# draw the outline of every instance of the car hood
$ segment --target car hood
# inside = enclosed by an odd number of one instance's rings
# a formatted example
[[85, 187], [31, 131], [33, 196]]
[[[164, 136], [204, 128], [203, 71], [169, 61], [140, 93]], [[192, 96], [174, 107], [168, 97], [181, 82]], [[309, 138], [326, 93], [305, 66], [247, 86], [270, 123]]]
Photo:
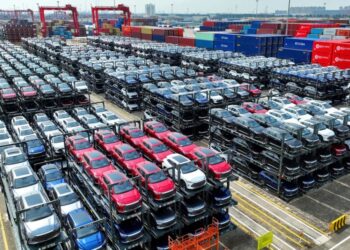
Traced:
[[16, 199], [17, 199], [23, 195], [28, 194], [26, 193], [31, 193], [35, 191], [40, 191], [41, 189], [41, 187], [39, 183], [36, 183], [36, 184], [29, 186], [21, 188], [18, 188], [12, 189], [13, 194], [15, 198]]
[[215, 172], [218, 173], [226, 173], [230, 171], [231, 171], [231, 166], [225, 161], [222, 162], [214, 165], [209, 165], [209, 168]]
[[153, 190], [157, 192], [169, 192], [173, 190], [174, 190], [175, 186], [173, 181], [169, 178], [165, 180], [157, 183], [149, 183], [148, 186]]
[[28, 222], [24, 222], [24, 226], [26, 230], [27, 234], [29, 233], [31, 237], [36, 236], [38, 236], [49, 233], [59, 228], [60, 227], [60, 223], [58, 219], [55, 214], [52, 214], [52, 215], [42, 219], [34, 221]]
[[302, 147], [302, 143], [298, 140], [297, 139], [294, 139], [287, 141], [286, 144], [291, 147], [296, 148], [300, 148]]
[[205, 175], [201, 170], [197, 170], [195, 171], [190, 173], [184, 174], [181, 175], [182, 178], [188, 182], [195, 183], [200, 182], [204, 180], [206, 180], [206, 176]]
[[314, 117], [309, 114], [307, 114], [299, 116], [299, 119], [303, 120], [307, 120], [312, 118]]
[[197, 147], [195, 144], [191, 144], [191, 145], [180, 147], [179, 148], [180, 153], [185, 154], [183, 155], [187, 155]]
[[102, 246], [102, 244], [104, 244], [105, 239], [104, 235], [100, 232], [98, 232], [96, 233], [91, 235], [85, 236], [87, 237], [77, 239], [76, 241], [79, 248], [79, 249], [84, 250], [88, 250], [97, 248]]
[[174, 153], [170, 150], [168, 150], [157, 154], [155, 154], [155, 157], [157, 161], [161, 162], [168, 156]]
[[127, 192], [119, 194], [113, 194], [113, 199], [119, 204], [124, 204], [126, 205], [135, 203], [140, 201], [141, 200], [141, 196], [139, 192], [136, 188], [133, 189]]

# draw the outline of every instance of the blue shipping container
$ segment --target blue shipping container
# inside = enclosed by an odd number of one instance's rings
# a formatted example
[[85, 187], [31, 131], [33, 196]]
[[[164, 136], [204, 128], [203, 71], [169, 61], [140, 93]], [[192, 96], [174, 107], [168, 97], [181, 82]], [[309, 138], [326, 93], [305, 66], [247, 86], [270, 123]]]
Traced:
[[213, 49], [214, 47], [214, 43], [213, 41], [199, 40], [196, 39], [195, 42], [195, 46], [199, 48]]
[[236, 43], [242, 44], [248, 44], [254, 46], [265, 46], [267, 42], [267, 38], [262, 36], [256, 35], [240, 35], [236, 37]]
[[155, 41], [161, 42], [165, 42], [165, 36], [159, 35], [154, 35], [153, 33], [152, 38], [152, 40]]
[[214, 41], [214, 49], [217, 50], [231, 51], [235, 51], [235, 47], [236, 47], [234, 43], [228, 42], [220, 42], [216, 41], [215, 43]]
[[238, 35], [234, 34], [230, 34], [218, 33], [214, 35], [214, 41], [219, 41], [228, 42], [235, 43], [236, 37]]
[[286, 38], [284, 42], [284, 47], [286, 48], [300, 50], [312, 50], [314, 41], [318, 40], [319, 39], [311, 38]]
[[312, 55], [312, 51], [307, 50], [303, 50], [284, 48], [280, 48], [277, 54], [277, 57], [283, 59], [288, 59], [294, 61], [295, 63], [299, 63], [301, 64], [306, 63], [310, 63], [311, 61]]

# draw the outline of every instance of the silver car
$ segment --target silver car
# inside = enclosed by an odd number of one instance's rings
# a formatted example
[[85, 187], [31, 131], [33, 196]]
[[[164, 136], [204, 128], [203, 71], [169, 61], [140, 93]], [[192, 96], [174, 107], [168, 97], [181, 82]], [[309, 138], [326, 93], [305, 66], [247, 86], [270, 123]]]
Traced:
[[53, 209], [53, 206], [48, 204], [48, 199], [42, 192], [36, 191], [31, 193], [23, 195], [18, 201], [18, 209], [26, 211], [20, 214], [20, 219], [21, 227], [29, 245], [35, 245], [49, 241], [54, 239], [60, 235], [61, 225], [60, 221], [57, 215]]
[[10, 148], [8, 148], [4, 150], [1, 155], [0, 164], [4, 169], [6, 173], [8, 173], [13, 169], [17, 167], [26, 166], [30, 166], [28, 161], [25, 155], [20, 148], [14, 147]]
[[16, 200], [22, 196], [28, 193], [31, 193], [35, 191], [39, 191], [43, 190], [38, 178], [34, 172], [33, 171], [31, 167], [27, 166], [23, 166], [21, 167], [17, 167], [11, 170], [11, 171], [8, 176], [9, 185], [10, 185], [12, 192], [13, 195]]
[[63, 184], [58, 184], [53, 186], [53, 188], [51, 192], [51, 196], [55, 201], [57, 198], [60, 202], [60, 210], [62, 215], [65, 216], [69, 213], [75, 210], [83, 207], [83, 205], [78, 196], [67, 183], [61, 183]]

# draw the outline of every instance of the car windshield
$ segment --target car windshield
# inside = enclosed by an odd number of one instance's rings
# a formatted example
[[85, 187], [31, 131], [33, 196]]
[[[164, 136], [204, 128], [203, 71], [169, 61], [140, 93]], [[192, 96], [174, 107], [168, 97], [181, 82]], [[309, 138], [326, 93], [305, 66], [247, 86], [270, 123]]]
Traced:
[[168, 130], [165, 126], [161, 125], [160, 125], [153, 127], [153, 128], [156, 133], [160, 133], [164, 132]]
[[167, 146], [166, 146], [163, 144], [160, 144], [153, 146], [153, 148], [152, 148], [155, 154], [156, 153], [160, 153], [164, 152], [168, 150]]
[[218, 155], [215, 155], [208, 158], [208, 160], [209, 164], [213, 165], [218, 164], [224, 161], [224, 159]]
[[133, 160], [141, 157], [138, 151], [133, 151], [131, 152], [125, 153], [124, 155], [124, 159], [128, 161], [129, 160]]
[[149, 176], [148, 181], [150, 183], [157, 183], [163, 181], [167, 179], [167, 176], [165, 175], [163, 171], [159, 171], [159, 172], [154, 173]]
[[114, 143], [119, 141], [117, 136], [115, 135], [112, 135], [104, 137], [104, 143], [109, 144]]
[[76, 234], [77, 232], [77, 237], [79, 238], [83, 238], [96, 233], [98, 232], [98, 230], [95, 224], [89, 224], [88, 226], [84, 226], [78, 229], [77, 228]]
[[252, 120], [251, 119], [248, 123], [249, 127], [252, 128], [259, 127], [260, 126], [256, 121]]
[[43, 205], [45, 206], [30, 208], [30, 210], [26, 211], [24, 214], [24, 220], [28, 222], [32, 221], [36, 221], [47, 217], [52, 215], [52, 211], [48, 205]]
[[51, 141], [54, 143], [63, 143], [64, 141], [64, 139], [62, 135], [58, 135], [60, 136], [54, 136]]
[[31, 129], [24, 129], [26, 130], [21, 130], [21, 134], [20, 132], [21, 136], [25, 136], [33, 134], [33, 130]]
[[249, 113], [246, 109], [242, 108], [239, 108], [238, 110], [239, 114], [249, 114]]
[[78, 195], [76, 193], [72, 192], [72, 193], [59, 197], [60, 205], [63, 206], [71, 204], [78, 201], [79, 199]]
[[33, 185], [37, 183], [37, 181], [34, 176], [35, 175], [31, 175], [27, 176], [20, 178], [14, 180], [13, 187], [16, 188], [22, 188]]
[[302, 135], [302, 136], [306, 136], [311, 134], [310, 130], [309, 130], [305, 128], [304, 130], [303, 128]]
[[284, 135], [285, 141], [289, 141], [294, 139], [294, 138], [291, 134], [287, 133], [285, 134]]
[[306, 115], [307, 114], [305, 110], [303, 109], [301, 109], [297, 111], [298, 115]]
[[49, 131], [57, 130], [57, 127], [53, 124], [45, 126], [45, 130], [46, 132]]
[[188, 146], [192, 144], [192, 141], [186, 137], [187, 138], [182, 138], [178, 140], [178, 145], [182, 146], [180, 147]]
[[275, 123], [278, 121], [276, 119], [271, 116], [265, 116], [265, 120], [269, 123]]
[[291, 104], [291, 102], [287, 99], [282, 99], [281, 102], [286, 105]]
[[294, 96], [294, 100], [301, 101], [303, 101], [303, 98], [298, 96]]
[[282, 118], [285, 120], [292, 119], [292, 116], [291, 115], [286, 113], [282, 113]]
[[108, 121], [109, 120], [117, 120], [118, 118], [116, 115], [112, 114], [110, 115], [109, 115], [106, 117]]
[[5, 94], [11, 94], [16, 93], [11, 89], [5, 89], [1, 91]]
[[53, 171], [55, 172], [47, 173], [45, 176], [45, 180], [49, 182], [52, 181], [58, 180], [63, 178], [63, 176], [61, 172], [62, 171]]
[[87, 141], [80, 141], [82, 142], [77, 142], [75, 145], [75, 149], [77, 150], [81, 150], [86, 149], [91, 147], [90, 143]]
[[18, 155], [6, 157], [5, 162], [6, 165], [10, 165], [24, 162], [25, 160], [26, 162], [26, 159], [24, 155], [22, 154], [20, 154]]
[[255, 110], [260, 111], [258, 110], [263, 110], [263, 107], [259, 105], [255, 105], [254, 109], [255, 107]]
[[334, 122], [334, 126], [341, 126], [342, 124], [339, 120], [335, 119]]
[[93, 117], [95, 118], [91, 118], [87, 120], [87, 123], [90, 124], [98, 123], [99, 121], [98, 122], [97, 118]]
[[130, 132], [131, 137], [134, 138], [138, 138], [144, 136], [144, 134], [142, 130], [134, 130]]
[[18, 120], [15, 122], [15, 125], [19, 126], [28, 124], [28, 122], [26, 120], [22, 119]]
[[326, 103], [324, 103], [323, 106], [325, 109], [333, 108], [332, 107], [330, 104]]
[[76, 121], [72, 121], [67, 123], [67, 127], [70, 128], [80, 126], [80, 124]]
[[0, 140], [5, 140], [10, 138], [8, 134], [7, 133], [3, 133], [1, 134], [0, 135]]
[[65, 119], [71, 117], [67, 114], [69, 113], [61, 113], [58, 115], [58, 119]]
[[127, 192], [133, 190], [134, 187], [133, 187], [132, 183], [128, 180], [122, 182], [115, 184], [117, 185], [113, 185], [113, 191], [115, 194], [119, 194]]
[[109, 165], [110, 163], [107, 159], [103, 157], [104, 158], [96, 159], [98, 160], [93, 160], [91, 163], [91, 165], [93, 169], [97, 169], [105, 167]]
[[35, 140], [31, 140], [27, 141], [28, 148], [29, 147], [38, 147], [42, 146], [42, 144], [40, 140], [36, 139]]
[[185, 174], [193, 172], [197, 170], [197, 169], [194, 164], [193, 162], [188, 162], [190, 163], [187, 163], [183, 165], [181, 165], [181, 170], [183, 174]]

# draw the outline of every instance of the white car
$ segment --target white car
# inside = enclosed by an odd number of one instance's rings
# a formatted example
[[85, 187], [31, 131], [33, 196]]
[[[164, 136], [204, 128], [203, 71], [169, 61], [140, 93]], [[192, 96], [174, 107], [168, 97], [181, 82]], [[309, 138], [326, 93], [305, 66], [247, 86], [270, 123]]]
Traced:
[[0, 122], [0, 129], [6, 129], [7, 131], [7, 128], [5, 124], [1, 119]]
[[[162, 167], [168, 170], [169, 175], [173, 176], [174, 173], [174, 179], [178, 179], [179, 174], [180, 176], [180, 182], [183, 187], [189, 190], [193, 190], [201, 188], [206, 184], [206, 176], [192, 161], [185, 157], [179, 154], [172, 154], [163, 159]], [[180, 173], [177, 172], [179, 168]]]
[[6, 145], [13, 144], [13, 140], [6, 128], [2, 128], [1, 130], [0, 128], [0, 146], [4, 146]]
[[62, 121], [69, 118], [72, 118], [66, 111], [62, 110], [58, 110], [59, 111], [55, 111], [53, 114], [53, 116], [56, 122], [62, 126]]
[[117, 125], [121, 124], [126, 122], [126, 120], [122, 119], [117, 116], [112, 112], [110, 111], [106, 111], [108, 112], [101, 113], [99, 114], [99, 118], [101, 119], [103, 123], [107, 124], [108, 126]]
[[50, 121], [50, 120], [46, 114], [44, 113], [37, 113], [39, 114], [35, 114], [33, 118], [37, 125], [38, 126], [44, 122], [46, 122]]
[[285, 108], [283, 110], [290, 114], [292, 117], [299, 120], [304, 119], [311, 119], [313, 116], [307, 113], [304, 109], [297, 106], [293, 107], [287, 108]]
[[20, 166], [22, 167], [17, 167], [11, 170], [8, 176], [9, 184], [12, 190], [11, 190], [13, 195], [16, 200], [23, 195], [29, 193], [36, 191], [41, 191], [43, 190], [38, 178], [30, 166]]
[[293, 118], [293, 116], [287, 112], [282, 110], [277, 110], [274, 109], [270, 110], [266, 113], [272, 116], [278, 121], [282, 123], [287, 122], [293, 123], [300, 124], [298, 120], [295, 118]]
[[122, 88], [121, 92], [122, 94], [130, 99], [136, 99], [138, 97], [138, 93], [135, 91], [131, 91], [124, 88]]
[[67, 133], [71, 133], [77, 131], [78, 131], [79, 127], [81, 127], [81, 124], [73, 118], [67, 118], [69, 119], [62, 120], [62, 126], [63, 130]]
[[130, 103], [124, 100], [121, 102], [123, 107], [128, 110], [133, 111], [135, 111], [139, 109], [139, 105], [134, 103]]
[[51, 136], [47, 139], [49, 139], [51, 146], [53, 149], [55, 153], [59, 153], [63, 151], [65, 147], [64, 146], [64, 140], [63, 136], [61, 132], [57, 131], [55, 134], [51, 134]]
[[75, 82], [74, 82], [71, 84], [74, 89], [79, 93], [85, 93], [89, 91], [88, 87], [85, 81], [77, 81]]
[[211, 103], [217, 104], [222, 103], [224, 100], [223, 96], [221, 96], [216, 90], [212, 90], [210, 91], [209, 92], [209, 99], [213, 102]]
[[82, 116], [87, 115], [89, 114], [87, 110], [85, 108], [79, 107], [75, 107], [77, 108], [74, 108], [72, 112], [74, 116], [78, 118], [79, 120]]
[[321, 138], [321, 140], [327, 142], [331, 141], [335, 138], [335, 134], [334, 131], [331, 130], [326, 127], [323, 123], [319, 123], [319, 122], [312, 119], [308, 119], [310, 120], [301, 120], [300, 123], [305, 126], [311, 129], [312, 133], [314, 132], [314, 128], [317, 124], [319, 126], [318, 129], [318, 134]]
[[50, 138], [52, 135], [58, 133], [56, 132], [60, 132], [57, 126], [51, 121], [40, 122], [39, 128], [43, 134], [44, 134], [46, 138]]
[[92, 105], [91, 109], [95, 114], [102, 113], [107, 111], [103, 104], [95, 104], [93, 105]]
[[56, 199], [60, 201], [60, 210], [62, 215], [65, 216], [69, 213], [75, 210], [83, 207], [83, 205], [78, 196], [67, 183], [63, 183], [55, 185], [54, 185], [51, 192], [51, 196], [55, 201]]
[[[314, 105], [324, 111], [328, 113], [341, 112], [339, 109], [334, 107], [327, 102], [323, 101], [315, 100], [310, 100], [309, 103], [310, 104]], [[345, 116], [345, 113], [344, 114]]]
[[17, 167], [26, 166], [30, 166], [28, 161], [25, 155], [20, 148], [14, 147], [10, 148], [8, 148], [3, 151], [1, 155], [1, 157], [0, 166], [4, 167], [6, 173], [8, 173], [13, 169]]
[[26, 137], [36, 135], [33, 129], [28, 125], [24, 125], [26, 126], [22, 126], [18, 128], [17, 133], [16, 133], [18, 138], [21, 142], [25, 140]]
[[82, 123], [90, 129], [93, 129], [106, 127], [106, 124], [100, 122], [96, 117], [96, 116], [89, 114], [84, 116], [80, 119]]
[[290, 102], [287, 98], [283, 97], [273, 97], [272, 100], [276, 102], [284, 108], [286, 108], [295, 107], [296, 105]]
[[11, 121], [11, 125], [14, 131], [17, 133], [18, 129], [23, 126], [29, 126], [29, 124], [25, 117], [21, 116], [17, 116], [13, 117]]

